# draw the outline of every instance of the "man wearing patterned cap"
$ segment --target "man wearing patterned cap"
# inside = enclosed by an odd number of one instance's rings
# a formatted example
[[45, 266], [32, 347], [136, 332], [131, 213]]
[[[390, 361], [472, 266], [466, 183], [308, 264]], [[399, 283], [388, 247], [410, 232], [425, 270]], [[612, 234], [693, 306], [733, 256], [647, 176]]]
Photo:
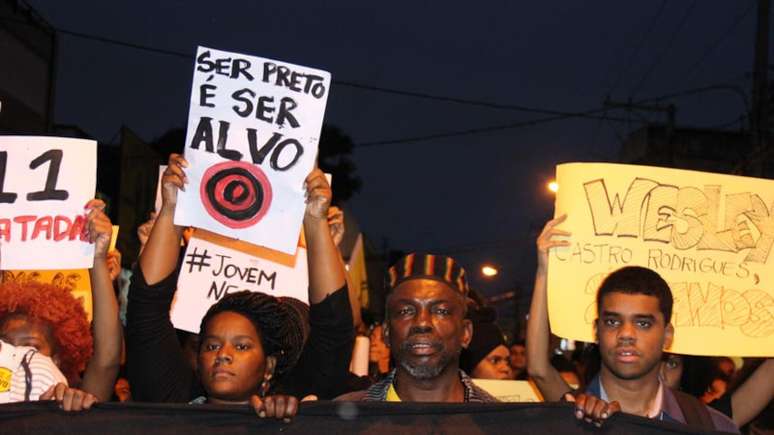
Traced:
[[473, 334], [472, 323], [466, 317], [466, 299], [468, 288], [465, 272], [452, 258], [438, 255], [412, 253], [403, 258], [388, 270], [386, 310], [384, 333], [385, 342], [390, 348], [397, 367], [383, 379], [366, 390], [340, 396], [339, 400], [436, 402], [493, 402], [497, 400], [474, 384], [471, 380], [459, 367], [461, 351], [469, 345]]

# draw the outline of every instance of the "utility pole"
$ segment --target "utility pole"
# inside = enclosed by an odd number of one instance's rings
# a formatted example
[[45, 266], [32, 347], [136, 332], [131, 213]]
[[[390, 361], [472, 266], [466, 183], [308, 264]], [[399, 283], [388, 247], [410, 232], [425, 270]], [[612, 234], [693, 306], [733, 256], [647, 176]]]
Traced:
[[666, 128], [666, 139], [665, 144], [668, 155], [668, 160], [669, 164], [674, 164], [673, 150], [671, 146], [674, 132], [676, 125], [676, 106], [670, 103], [666, 105], [658, 104], [647, 104], [635, 103], [630, 99], [625, 102], [612, 101], [608, 96], [604, 102], [604, 106], [614, 108], [622, 108], [630, 112], [635, 110], [640, 111], [666, 113], [667, 117]]
[[750, 124], [753, 153], [752, 153], [749, 167], [751, 172], [749, 175], [758, 176], [765, 176], [765, 161], [771, 152], [770, 145], [769, 121], [768, 80], [768, 57], [770, 33], [769, 29], [770, 17], [770, 0], [758, 0], [754, 61], [753, 65], [752, 102]]

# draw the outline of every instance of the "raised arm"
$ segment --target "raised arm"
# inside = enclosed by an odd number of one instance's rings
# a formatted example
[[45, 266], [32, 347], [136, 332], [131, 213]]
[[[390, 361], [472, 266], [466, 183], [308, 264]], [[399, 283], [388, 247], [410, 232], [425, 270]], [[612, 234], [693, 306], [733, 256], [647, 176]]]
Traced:
[[546, 401], [558, 401], [571, 389], [550, 362], [549, 355], [550, 330], [548, 318], [547, 291], [548, 254], [549, 248], [569, 245], [569, 241], [553, 239], [555, 235], [570, 236], [568, 232], [555, 228], [566, 219], [566, 214], [547, 222], [537, 240], [537, 249], [538, 263], [535, 280], [527, 327], [526, 347], [527, 355], [527, 369], [528, 373], [535, 383]]
[[285, 380], [284, 385], [287, 391], [301, 398], [312, 393], [323, 399], [329, 399], [339, 394], [337, 389], [344, 385], [347, 377], [354, 338], [353, 319], [346, 286], [344, 265], [332, 238], [327, 219], [327, 213], [332, 194], [329, 184], [320, 170], [315, 168], [306, 179], [307, 206], [304, 218], [304, 230], [306, 235], [309, 276], [310, 334], [298, 363]]
[[731, 401], [732, 411], [732, 419], [739, 428], [748, 423], [758, 415], [774, 398], [774, 359], [771, 358], [762, 363], [744, 383], [732, 393]]
[[176, 269], [180, 248], [180, 242], [184, 228], [174, 225], [174, 215], [178, 189], [185, 190], [187, 179], [183, 169], [189, 166], [187, 162], [180, 154], [171, 154], [169, 159], [167, 168], [162, 176], [162, 205], [144, 248], [140, 255], [139, 262], [145, 281], [149, 285], [154, 285], [170, 275]]
[[91, 200], [86, 207], [90, 210], [88, 216], [88, 229], [90, 242], [95, 243], [94, 265], [89, 271], [91, 281], [93, 310], [92, 331], [94, 346], [94, 352], [86, 368], [80, 389], [95, 396], [99, 401], [108, 401], [112, 396], [115, 380], [118, 373], [123, 342], [122, 329], [119, 317], [118, 307], [107, 263], [108, 250], [111, 239], [112, 227], [110, 220], [103, 212], [105, 205], [101, 200]]
[[[344, 214], [342, 210], [335, 206], [330, 206], [328, 210], [328, 223], [330, 230], [332, 239], [341, 257], [341, 252], [339, 248], [345, 232]], [[348, 270], [345, 274], [353, 320], [355, 330], [357, 330], [362, 323], [362, 317], [360, 303], [359, 286], [352, 281], [351, 275]], [[344, 264], [343, 257], [339, 259]]]
[[134, 400], [154, 402], [188, 402], [196, 395], [194, 369], [188, 362], [178, 340], [176, 332], [171, 322], [169, 313], [175, 291], [177, 277], [175, 273], [179, 256], [182, 228], [174, 226], [173, 221], [178, 189], [183, 189], [187, 180], [183, 171], [188, 165], [181, 155], [171, 154], [167, 168], [162, 177], [162, 207], [151, 230], [145, 247], [142, 251], [132, 280], [128, 297], [126, 338], [127, 346], [127, 371]]
[[315, 168], [306, 179], [306, 186], [307, 204], [303, 222], [307, 246], [307, 256], [309, 275], [309, 301], [311, 305], [323, 301], [326, 297], [344, 286], [346, 281], [344, 265], [332, 237], [328, 222], [328, 211], [332, 196], [332, 191], [321, 169]]

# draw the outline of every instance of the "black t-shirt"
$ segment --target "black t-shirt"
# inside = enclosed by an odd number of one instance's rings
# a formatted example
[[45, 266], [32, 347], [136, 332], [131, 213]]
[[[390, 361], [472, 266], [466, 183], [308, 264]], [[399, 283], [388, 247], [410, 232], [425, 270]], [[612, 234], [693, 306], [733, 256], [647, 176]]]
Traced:
[[[177, 271], [156, 284], [148, 286], [138, 263], [134, 270], [128, 298], [126, 337], [127, 372], [134, 401], [184, 403], [205, 394], [191, 367], [186, 361], [175, 330], [170, 320], [169, 312], [176, 288]], [[310, 334], [296, 366], [278, 380], [277, 390], [302, 398], [313, 393], [321, 399], [333, 398], [347, 378], [354, 339], [354, 329], [346, 284], [320, 302], [310, 306]]]

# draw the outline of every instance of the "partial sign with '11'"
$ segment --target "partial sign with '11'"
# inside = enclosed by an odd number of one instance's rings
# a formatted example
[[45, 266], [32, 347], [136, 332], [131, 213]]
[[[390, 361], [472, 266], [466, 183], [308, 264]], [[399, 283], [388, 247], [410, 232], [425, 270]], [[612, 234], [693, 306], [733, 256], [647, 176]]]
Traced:
[[19, 136], [0, 136], [0, 269], [69, 269], [88, 268], [93, 265], [94, 246], [88, 242], [86, 235], [86, 217], [83, 206], [94, 197], [96, 184], [96, 141], [67, 138]]

